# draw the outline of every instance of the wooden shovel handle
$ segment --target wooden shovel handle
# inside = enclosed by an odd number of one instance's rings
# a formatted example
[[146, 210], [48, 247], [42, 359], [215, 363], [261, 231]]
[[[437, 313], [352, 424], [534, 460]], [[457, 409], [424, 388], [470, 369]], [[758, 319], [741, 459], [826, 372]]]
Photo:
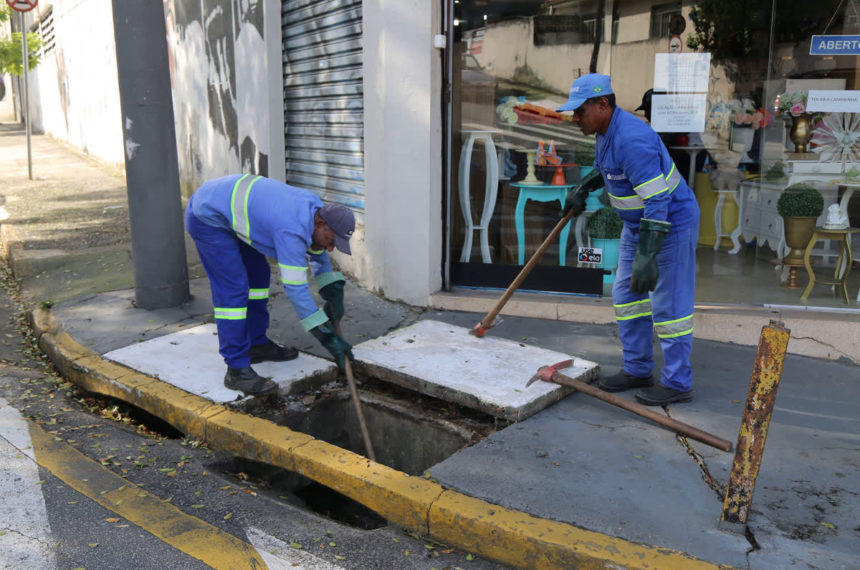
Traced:
[[559, 221], [544, 241], [538, 248], [494, 306], [479, 324], [480, 328], [487, 329], [491, 328], [496, 317], [510, 298], [538, 263], [548, 247], [552, 243], [556, 240], [565, 226], [574, 216], [572, 208]]
[[[359, 396], [350, 361], [348, 355], [344, 355], [345, 373], [352, 400], [354, 405], [361, 431], [364, 445], [369, 459], [376, 461], [375, 453], [371, 441]], [[334, 321], [334, 327], [338, 335], [342, 337], [340, 325], [340, 321]]]

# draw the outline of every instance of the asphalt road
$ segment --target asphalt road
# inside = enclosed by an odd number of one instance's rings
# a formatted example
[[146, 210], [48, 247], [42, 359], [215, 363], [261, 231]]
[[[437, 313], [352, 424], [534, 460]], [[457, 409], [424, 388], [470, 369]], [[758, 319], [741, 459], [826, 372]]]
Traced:
[[280, 484], [289, 474], [241, 461], [207, 448], [204, 442], [187, 439], [164, 424], [119, 402], [86, 394], [56, 374], [27, 325], [16, 284], [4, 263], [0, 269], [3, 285], [0, 289], [0, 495], [0, 568], [32, 569], [77, 568], [195, 569], [212, 567], [263, 568], [495, 569], [501, 566], [404, 532], [359, 509], [343, 509], [337, 498], [325, 495], [348, 525], [314, 511], [308, 505], [309, 497], [290, 494]]

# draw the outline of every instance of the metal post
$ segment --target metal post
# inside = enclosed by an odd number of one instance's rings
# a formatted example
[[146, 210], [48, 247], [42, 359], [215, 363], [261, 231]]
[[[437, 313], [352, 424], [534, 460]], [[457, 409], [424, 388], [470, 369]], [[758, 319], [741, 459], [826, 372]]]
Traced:
[[29, 180], [33, 180], [31, 141], [31, 131], [29, 101], [28, 82], [28, 71], [29, 63], [27, 41], [27, 34], [25, 26], [24, 13], [19, 11], [20, 22], [20, 26], [22, 37], [22, 54], [23, 70], [22, 74], [23, 82], [23, 92], [22, 113], [25, 123], [27, 146], [28, 172]]
[[189, 292], [178, 168], [177, 150], [163, 3], [159, 0], [113, 0], [112, 4], [120, 99], [122, 115], [135, 288], [135, 300], [138, 307], [152, 309], [176, 306], [189, 299]]
[[785, 328], [783, 322], [771, 321], [762, 331], [738, 437], [735, 454], [726, 491], [719, 527], [744, 534], [751, 504], [756, 480], [760, 467], [790, 335], [790, 330]]

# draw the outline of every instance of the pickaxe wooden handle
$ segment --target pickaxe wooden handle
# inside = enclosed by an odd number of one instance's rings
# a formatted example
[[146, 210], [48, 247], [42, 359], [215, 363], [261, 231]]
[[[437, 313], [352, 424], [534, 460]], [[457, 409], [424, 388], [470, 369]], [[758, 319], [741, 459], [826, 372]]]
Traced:
[[570, 364], [569, 360], [554, 365], [541, 367], [528, 383], [538, 379], [545, 381], [572, 387], [579, 391], [653, 421], [676, 432], [687, 436], [728, 453], [732, 450], [732, 443], [723, 439], [687, 424], [662, 415], [647, 407], [630, 401], [590, 385], [580, 380], [562, 374], [557, 370]]
[[513, 294], [539, 262], [542, 256], [551, 243], [555, 241], [560, 233], [568, 222], [573, 218], [573, 210], [571, 209], [565, 214], [533, 255], [500, 298], [496, 304], [488, 313], [469, 333], [475, 336], [483, 337], [487, 331], [498, 323], [496, 317]]

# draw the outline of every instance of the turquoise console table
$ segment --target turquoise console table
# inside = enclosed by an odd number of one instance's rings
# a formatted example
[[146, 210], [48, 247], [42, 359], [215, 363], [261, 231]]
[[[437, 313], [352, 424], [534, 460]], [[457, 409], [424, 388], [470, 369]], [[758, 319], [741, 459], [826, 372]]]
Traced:
[[[527, 200], [533, 200], [539, 202], [549, 202], [558, 201], [561, 209], [563, 207], [567, 190], [577, 185], [574, 184], [566, 185], [534, 184], [528, 184], [519, 182], [509, 184], [519, 190], [519, 194], [515, 210], [515, 223], [518, 245], [518, 264], [523, 266], [525, 255], [525, 230], [524, 213]], [[571, 224], [569, 222], [560, 233], [559, 240], [559, 265], [565, 267], [567, 242]]]

